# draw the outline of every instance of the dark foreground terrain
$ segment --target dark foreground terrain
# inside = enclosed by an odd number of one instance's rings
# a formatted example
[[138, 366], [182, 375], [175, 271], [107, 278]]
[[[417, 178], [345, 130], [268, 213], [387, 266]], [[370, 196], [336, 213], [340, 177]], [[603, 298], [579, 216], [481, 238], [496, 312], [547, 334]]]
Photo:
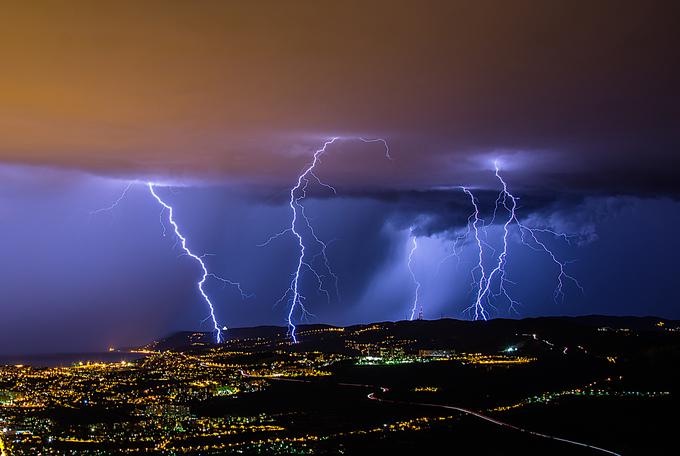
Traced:
[[128, 454], [170, 455], [251, 454], [329, 454], [402, 453], [439, 454], [443, 447], [459, 454], [663, 454], [675, 448], [672, 417], [678, 408], [678, 388], [680, 377], [680, 322], [648, 318], [583, 317], [468, 322], [449, 320], [380, 323], [343, 328], [320, 325], [299, 328], [299, 344], [290, 344], [283, 328], [267, 327], [230, 330], [228, 341], [216, 347], [207, 333], [180, 333], [137, 349], [119, 351], [145, 357], [131, 362], [71, 364], [50, 368], [16, 365], [0, 367], [0, 452], [4, 455], [105, 455]]

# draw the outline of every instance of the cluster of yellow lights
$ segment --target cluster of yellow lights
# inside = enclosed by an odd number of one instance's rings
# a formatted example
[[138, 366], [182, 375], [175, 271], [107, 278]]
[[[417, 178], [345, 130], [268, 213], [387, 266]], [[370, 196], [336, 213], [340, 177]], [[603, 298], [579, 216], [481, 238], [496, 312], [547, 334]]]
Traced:
[[6, 451], [8, 451], [5, 445], [5, 443], [3, 438], [0, 434], [0, 456], [8, 456]]
[[331, 376], [332, 372], [311, 368], [307, 369], [292, 369], [276, 371], [261, 371], [250, 373], [247, 375], [260, 378], [287, 378], [310, 377], [320, 377]]
[[495, 365], [502, 365], [525, 364], [535, 362], [536, 358], [531, 357], [519, 356], [495, 355], [486, 355], [479, 353], [472, 354], [466, 354], [456, 355], [448, 359], [460, 361], [466, 364]]
[[309, 335], [315, 335], [327, 333], [340, 332], [344, 332], [346, 328], [338, 327], [328, 327], [330, 328], [311, 329], [307, 330], [303, 330], [298, 333], [300, 336]]
[[[35, 369], [18, 366], [5, 371], [18, 380], [20, 387], [8, 406], [18, 408], [44, 408], [56, 405], [73, 408], [74, 404], [81, 408], [83, 402], [92, 401], [105, 404], [125, 398], [128, 404], [140, 406], [135, 411], [149, 417], [148, 407], [165, 403], [180, 404], [183, 397], [208, 397], [219, 395], [222, 388], [229, 394], [254, 390], [253, 384], [267, 385], [277, 378], [318, 377], [332, 376], [332, 372], [324, 369], [344, 356], [312, 352], [301, 354], [281, 352], [281, 361], [239, 365], [236, 360], [227, 360], [231, 356], [243, 356], [245, 352], [230, 352], [215, 349], [201, 355], [165, 352], [137, 351], [152, 355], [136, 362], [98, 363], [87, 363], [69, 367], [46, 369]], [[299, 435], [292, 437], [282, 437], [285, 427], [274, 425], [274, 419], [264, 421], [260, 418], [251, 422], [215, 421], [208, 420], [198, 426], [198, 431], [185, 434], [156, 436], [155, 441], [149, 435], [138, 435], [136, 442], [154, 442], [155, 450], [173, 453], [190, 453], [231, 448], [251, 449], [255, 446], [286, 444], [294, 445], [349, 436], [384, 432], [419, 431], [427, 428], [434, 422], [453, 419], [455, 417], [424, 417], [389, 423], [366, 429], [358, 429], [327, 435]], [[510, 365], [530, 363], [537, 359], [523, 356], [448, 353], [442, 358], [409, 358], [420, 362], [437, 361], [457, 361], [467, 364], [492, 365]], [[93, 429], [91, 433], [56, 437], [60, 442], [96, 444], [104, 440]], [[157, 383], [147, 384], [134, 391], [136, 369], [150, 373]], [[248, 441], [228, 442], [212, 440], [246, 433]], [[0, 456], [6, 456], [13, 451], [0, 433]], [[158, 416], [172, 416], [179, 427], [184, 415], [181, 411], [169, 413], [165, 411]], [[439, 386], [417, 386], [412, 391], [433, 393], [439, 391]], [[137, 453], [148, 452], [151, 446], [121, 449], [121, 453]], [[92, 400], [86, 387], [97, 381], [99, 396]], [[345, 328], [324, 328], [309, 331], [310, 335], [328, 332], [342, 332]], [[49, 390], [30, 389], [35, 380], [49, 386]], [[518, 404], [497, 407], [496, 412], [526, 405], [524, 401]], [[385, 329], [377, 324], [355, 332], [375, 331]], [[393, 347], [406, 341], [394, 341], [387, 338], [386, 343]], [[166, 381], [177, 381], [178, 387], [168, 388]], [[208, 442], [195, 442], [197, 438], [211, 439]], [[124, 395], [116, 390], [117, 386], [123, 386]], [[159, 426], [162, 421], [149, 421]], [[213, 380], [213, 373], [221, 374]], [[129, 375], [118, 375], [119, 371]]]
[[[357, 435], [367, 435], [377, 433], [411, 431], [421, 431], [429, 428], [432, 423], [443, 422], [458, 418], [454, 416], [446, 416], [444, 417], [424, 417], [390, 423], [375, 428], [354, 430], [346, 432], [342, 432], [324, 436], [314, 435], [307, 435], [295, 437], [275, 437], [245, 442], [225, 443], [216, 443], [211, 445], [183, 446], [170, 446], [168, 442], [164, 442], [162, 449], [180, 453], [193, 453], [199, 451], [207, 451], [231, 448], [258, 446], [266, 446], [278, 444], [304, 444], [310, 442], [316, 442]], [[130, 449], [125, 452], [131, 453], [144, 452], [149, 450], [135, 449]], [[274, 426], [270, 426], [271, 430], [278, 431], [286, 429]]]
[[372, 325], [367, 327], [355, 330], [352, 334], [359, 334], [372, 331], [376, 331], [384, 329], [382, 326], [378, 325]]
[[596, 388], [600, 383], [611, 382], [624, 379], [620, 376], [615, 378], [609, 377], [600, 382], [596, 381], [588, 384], [580, 388], [576, 388], [553, 393], [547, 392], [540, 395], [525, 399], [515, 404], [500, 406], [490, 409], [491, 412], [502, 412], [533, 404], [538, 402], [547, 403], [564, 396], [608, 396], [612, 395], [617, 396], [639, 396], [652, 397], [667, 396], [671, 393], [664, 391], [641, 392], [631, 391], [617, 391], [606, 388]]
[[428, 386], [425, 386], [421, 387], [417, 387], [412, 391], [419, 392], [436, 392], [440, 389], [438, 387]]

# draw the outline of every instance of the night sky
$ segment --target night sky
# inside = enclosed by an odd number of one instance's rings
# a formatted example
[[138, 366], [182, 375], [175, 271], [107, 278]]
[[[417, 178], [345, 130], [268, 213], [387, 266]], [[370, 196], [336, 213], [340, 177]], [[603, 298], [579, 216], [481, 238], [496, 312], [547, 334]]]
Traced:
[[[339, 296], [315, 294], [316, 280], [308, 274], [302, 281], [312, 322], [343, 324], [407, 318], [415, 290], [407, 266], [411, 232], [419, 238], [412, 268], [422, 283], [420, 299], [425, 318], [470, 318], [464, 310], [474, 301], [470, 274], [478, 254], [470, 237], [462, 243], [460, 258], [441, 262], [466, 226], [471, 203], [458, 186], [467, 185], [479, 199], [482, 216], [489, 222], [500, 187], [492, 167], [495, 159], [520, 203], [518, 214], [524, 224], [573, 234], [571, 245], [546, 237], [584, 291], [566, 283], [564, 300], [553, 300], [556, 270], [549, 257], [520, 245], [518, 232], [510, 232], [507, 267], [513, 295], [522, 303], [516, 314], [500, 299], [492, 317], [600, 314], [680, 317], [677, 290], [680, 212], [677, 165], [680, 142], [680, 31], [674, 2], [485, 2], [424, 1], [353, 2], [70, 2], [14, 3], [3, 8], [0, 24], [0, 284], [0, 354], [96, 350], [142, 343], [179, 329], [210, 329], [206, 308], [195, 288], [201, 269], [178, 248], [171, 233], [164, 237], [159, 208], [144, 182], [158, 182], [158, 193], [175, 208], [175, 217], [193, 252], [203, 254], [210, 271], [241, 283], [253, 296], [243, 300], [235, 289], [211, 281], [208, 286], [221, 322], [230, 327], [285, 323], [287, 304], [274, 305], [289, 284], [298, 256], [296, 240], [287, 234], [264, 247], [257, 246], [290, 225], [289, 189], [325, 139], [341, 136], [326, 153], [316, 175], [337, 188], [337, 196], [318, 184], [311, 187], [304, 207], [319, 237], [330, 242], [327, 255], [339, 278]], [[498, 249], [503, 217], [487, 228], [489, 246]], [[387, 160], [382, 144], [360, 142], [357, 137], [387, 139], [393, 160]], [[135, 182], [113, 210], [90, 214], [115, 202], [130, 182]]]

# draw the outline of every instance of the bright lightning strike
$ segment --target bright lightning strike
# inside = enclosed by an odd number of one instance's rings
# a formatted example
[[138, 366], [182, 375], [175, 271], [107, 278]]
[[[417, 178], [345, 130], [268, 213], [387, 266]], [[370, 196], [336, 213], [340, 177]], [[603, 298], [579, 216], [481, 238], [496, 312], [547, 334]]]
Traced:
[[[479, 237], [478, 223], [482, 221], [482, 228], [487, 227], [479, 217], [479, 210], [474, 196], [467, 188], [463, 187], [463, 191], [469, 196], [474, 208], [474, 220], [472, 225], [479, 253], [479, 263], [473, 270], [473, 277], [477, 291], [475, 301], [467, 310], [474, 313], [474, 319], [488, 319], [489, 315], [484, 305], [494, 307], [491, 303], [492, 298], [504, 297], [508, 302], [510, 310], [514, 312], [519, 304], [510, 294], [506, 286], [513, 283], [507, 277], [508, 240], [511, 226], [516, 226], [519, 232], [521, 243], [533, 250], [546, 253], [558, 269], [557, 283], [554, 293], [554, 300], [564, 299], [564, 291], [565, 281], [570, 281], [583, 292], [583, 288], [575, 278], [566, 272], [566, 262], [560, 261], [552, 250], [540, 238], [539, 234], [547, 234], [564, 239], [568, 244], [571, 238], [568, 234], [560, 233], [544, 228], [533, 228], [521, 223], [517, 216], [517, 202], [519, 198], [513, 195], [509, 190], [507, 184], [501, 175], [499, 165], [495, 162], [495, 175], [502, 185], [502, 189], [495, 203], [491, 224], [493, 224], [500, 208], [508, 212], [508, 218], [503, 224], [502, 247], [494, 267], [487, 275], [484, 266], [484, 247], [492, 248]], [[475, 277], [475, 271], [480, 271], [479, 281]], [[494, 282], [497, 286], [494, 292]]]
[[[475, 276], [475, 271], [479, 271], [478, 290], [475, 302], [468, 310], [473, 311], [475, 320], [481, 318], [487, 321], [488, 317], [488, 313], [483, 305], [481, 291], [488, 281], [485, 270], [483, 259], [483, 243], [479, 234], [479, 224], [481, 220], [479, 214], [479, 208], [476, 200], [473, 194], [465, 187], [461, 187], [464, 193], [469, 196], [474, 210], [468, 219], [468, 227], [471, 226], [478, 249], [478, 264], [472, 271], [473, 281], [476, 281]], [[473, 220], [470, 225], [470, 218]]]
[[[328, 243], [318, 237], [305, 212], [305, 208], [301, 202], [306, 198], [309, 184], [312, 180], [336, 194], [336, 189], [330, 185], [322, 181], [314, 172], [322, 157], [327, 151], [328, 147], [343, 138], [333, 137], [324, 142], [322, 146], [314, 152], [312, 161], [299, 175], [295, 185], [291, 188], [290, 193], [289, 205], [292, 215], [290, 227], [272, 236], [259, 246], [265, 246], [274, 240], [288, 233], [292, 234], [297, 240], [299, 248], [299, 255], [296, 268], [291, 280], [289, 288], [277, 302], [277, 304], [289, 298], [290, 305], [287, 317], [289, 333], [293, 343], [297, 343], [296, 326], [294, 322], [295, 313], [299, 309], [303, 318], [310, 315], [304, 304], [306, 297], [301, 293], [300, 280], [304, 271], [310, 272], [316, 279], [318, 283], [318, 292], [324, 294], [330, 301], [330, 294], [324, 286], [324, 278], [328, 275], [334, 280], [336, 295], [339, 296], [338, 285], [338, 277], [332, 269], [327, 254]], [[307, 260], [307, 248], [305, 244], [301, 228], [307, 232], [319, 247], [319, 252]], [[366, 143], [380, 142], [384, 145], [386, 158], [392, 159], [387, 141], [380, 138], [354, 138]], [[325, 274], [319, 273], [314, 266], [314, 260], [319, 257], [323, 260]], [[305, 225], [299, 226], [302, 222]]]
[[162, 206], [168, 211], [168, 221], [173, 226], [174, 232], [177, 238], [180, 239], [182, 248], [186, 254], [198, 262], [203, 272], [201, 279], [198, 283], [198, 289], [204, 300], [208, 304], [211, 318], [215, 329], [217, 343], [222, 342], [222, 329], [218, 323], [215, 314], [214, 306], [204, 289], [204, 285], [208, 277], [212, 276], [209, 272], [202, 259], [191, 251], [187, 246], [186, 238], [182, 235], [177, 224], [174, 219], [174, 213], [173, 208], [162, 200], [155, 191], [154, 184], [152, 183], [147, 183], [148, 187], [151, 194], [157, 201]]
[[416, 313], [418, 306], [421, 284], [418, 279], [413, 269], [413, 262], [416, 250], [418, 249], [417, 238], [411, 233], [411, 242], [412, 246], [409, 253], [407, 266], [412, 280], [415, 286], [415, 292], [413, 304], [410, 312], [410, 316], [409, 320], [413, 321], [415, 319]]
[[[311, 229], [311, 225], [304, 212], [304, 208], [300, 202], [306, 195], [306, 190], [309, 183], [309, 176], [313, 177], [320, 182], [320, 181], [313, 171], [317, 164], [329, 145], [333, 143], [339, 138], [335, 137], [324, 142], [323, 146], [314, 153], [312, 162], [303, 172], [298, 178], [296, 185], [291, 188], [289, 204], [292, 212], [292, 216], [291, 225], [289, 229], [297, 239], [300, 250], [297, 266], [292, 279], [289, 289], [284, 296], [292, 292], [291, 303], [287, 318], [290, 336], [295, 344], [297, 343], [296, 328], [293, 319], [296, 307], [299, 307], [305, 316], [307, 312], [303, 302], [305, 297], [301, 295], [299, 284], [303, 266], [314, 273], [319, 280], [321, 288], [321, 276], [317, 274], [311, 264], [305, 261], [305, 256], [306, 250], [302, 235], [297, 230], [297, 222], [299, 217], [303, 219], [307, 227]], [[315, 235], [312, 229], [311, 234], [317, 242], [321, 244], [321, 251], [326, 260], [324, 264], [328, 264], [325, 251], [326, 245]], [[296, 193], [301, 189], [301, 195], [296, 197]], [[299, 216], [298, 209], [300, 210]]]
[[[166, 235], [165, 225], [162, 220], [163, 213], [168, 210], [168, 219], [174, 230], [175, 236], [180, 243], [184, 254], [194, 259], [201, 267], [203, 273], [201, 279], [197, 284], [199, 291], [209, 308], [209, 315], [206, 319], [211, 319], [213, 324], [216, 335], [216, 339], [219, 344], [222, 340], [222, 330], [227, 328], [221, 328], [216, 319], [214, 306], [204, 289], [205, 282], [209, 278], [219, 281], [225, 286], [230, 285], [236, 287], [243, 298], [251, 297], [242, 288], [240, 283], [232, 281], [209, 272], [203, 260], [206, 255], [199, 256], [193, 253], [187, 246], [187, 240], [181, 233], [177, 224], [174, 219], [174, 213], [173, 208], [169, 205], [156, 193], [154, 184], [150, 182], [146, 184], [153, 198], [161, 205], [161, 224], [163, 228], [163, 236]], [[91, 216], [104, 212], [110, 211], [116, 208], [125, 197], [132, 186], [135, 182], [130, 182], [124, 189], [122, 193], [111, 205], [91, 212]]]
[[[538, 238], [537, 233], [549, 234], [555, 237], [559, 237], [565, 240], [569, 243], [569, 235], [562, 233], [558, 233], [552, 230], [546, 229], [528, 227], [520, 222], [516, 215], [517, 201], [519, 199], [509, 192], [507, 185], [500, 174], [500, 171], [497, 160], [494, 164], [496, 176], [502, 184], [504, 196], [501, 202], [503, 206], [509, 213], [509, 218], [506, 226], [510, 223], [514, 222], [520, 231], [521, 238], [521, 242], [528, 247], [534, 250], [546, 253], [557, 267], [559, 272], [557, 278], [557, 284], [554, 293], [555, 302], [559, 299], [564, 299], [564, 281], [571, 281], [582, 293], [584, 290], [577, 279], [567, 273], [565, 269], [567, 262], [559, 261], [553, 251], [547, 247], [545, 243]], [[503, 284], [508, 282], [505, 276], [505, 261], [503, 261], [501, 273], [501, 285], [499, 292], [508, 298], [512, 307], [516, 302], [508, 296]], [[504, 241], [507, 244], [507, 229]], [[511, 204], [508, 207], [508, 198]], [[526, 240], [528, 235], [529, 241]]]

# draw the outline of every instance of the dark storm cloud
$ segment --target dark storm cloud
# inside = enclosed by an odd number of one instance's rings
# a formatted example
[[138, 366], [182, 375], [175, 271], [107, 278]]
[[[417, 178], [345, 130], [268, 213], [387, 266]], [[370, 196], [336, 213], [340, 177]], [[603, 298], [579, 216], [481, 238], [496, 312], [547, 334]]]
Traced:
[[[127, 182], [32, 168], [0, 167], [0, 230], [6, 255], [0, 267], [5, 303], [0, 327], [0, 353], [59, 350], [100, 349], [144, 343], [175, 330], [210, 328], [201, 322], [206, 316], [206, 307], [195, 288], [201, 272], [193, 260], [180, 255], [173, 236], [163, 236], [159, 220], [159, 207], [143, 184], [134, 185], [117, 209], [91, 217], [90, 211], [111, 204], [125, 187]], [[304, 204], [318, 235], [329, 243], [329, 261], [339, 277], [340, 299], [316, 293], [319, 284], [310, 273], [301, 281], [312, 322], [344, 324], [406, 318], [414, 291], [406, 265], [410, 245], [409, 230], [414, 225], [419, 244], [415, 267], [423, 284], [422, 299], [427, 319], [444, 315], [465, 319], [464, 309], [470, 305], [470, 273], [477, 256], [471, 239], [461, 245], [461, 260], [439, 264], [451, 249], [451, 236], [461, 231], [471, 208], [458, 190], [432, 192], [419, 192], [309, 199]], [[519, 193], [522, 219], [533, 226], [548, 227], [575, 234], [573, 245], [549, 239], [560, 258], [569, 261], [569, 271], [584, 283], [585, 293], [569, 288], [565, 303], [555, 304], [551, 298], [555, 283], [554, 267], [549, 258], [520, 246], [516, 229], [511, 234], [509, 269], [515, 292], [524, 305], [521, 316], [588, 313], [677, 315], [673, 277], [677, 276], [678, 203], [668, 199], [605, 197], [536, 199], [533, 194]], [[219, 186], [157, 189], [176, 209], [175, 215], [194, 252], [214, 254], [204, 258], [212, 271], [240, 283], [254, 297], [243, 300], [236, 291], [217, 282], [207, 284], [221, 322], [230, 327], [285, 323], [286, 304], [274, 305], [290, 283], [299, 249], [293, 236], [284, 236], [265, 248], [257, 245], [290, 224], [290, 210], [286, 204], [270, 204], [260, 196]], [[497, 194], [494, 190], [475, 189], [487, 221]], [[499, 224], [489, 227], [488, 241], [498, 247]], [[319, 248], [309, 242], [309, 260]], [[508, 316], [502, 302], [497, 316]]]
[[[425, 189], [441, 185], [483, 185], [488, 166], [477, 158], [498, 155], [522, 158], [515, 185], [569, 191], [678, 193], [672, 162], [680, 144], [678, 132], [679, 33], [675, 2], [442, 1], [304, 2], [153, 2], [69, 3], [15, 4], [5, 8], [0, 33], [0, 50], [5, 64], [0, 75], [0, 161], [82, 168], [98, 173], [195, 182], [208, 180], [286, 185], [322, 138], [332, 135], [388, 137], [396, 163], [363, 176], [354, 160], [328, 171], [329, 180], [353, 187]], [[366, 145], [350, 143], [339, 148], [366, 150]]]

